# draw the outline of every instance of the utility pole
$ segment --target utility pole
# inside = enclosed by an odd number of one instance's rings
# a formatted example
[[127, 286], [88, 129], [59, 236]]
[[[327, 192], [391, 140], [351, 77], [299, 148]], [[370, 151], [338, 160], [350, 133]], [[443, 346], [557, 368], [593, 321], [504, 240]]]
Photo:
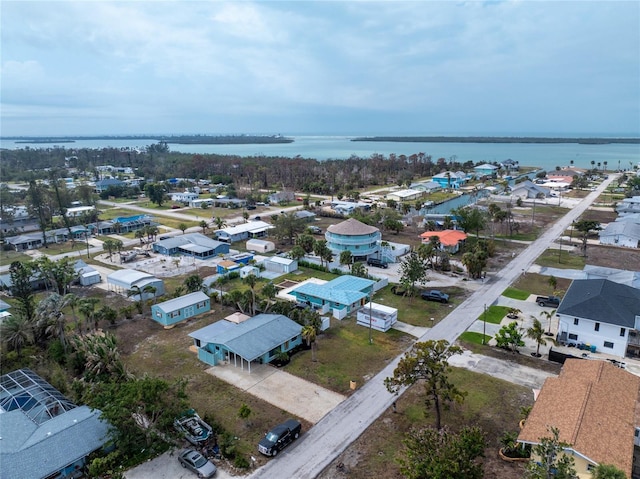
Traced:
[[482, 343], [484, 346], [485, 342], [486, 326], [486, 314], [487, 308], [486, 304], [484, 304], [483, 321], [483, 330]]
[[371, 287], [371, 291], [369, 297], [369, 345], [373, 344], [372, 335], [372, 306], [373, 288], [373, 284]]

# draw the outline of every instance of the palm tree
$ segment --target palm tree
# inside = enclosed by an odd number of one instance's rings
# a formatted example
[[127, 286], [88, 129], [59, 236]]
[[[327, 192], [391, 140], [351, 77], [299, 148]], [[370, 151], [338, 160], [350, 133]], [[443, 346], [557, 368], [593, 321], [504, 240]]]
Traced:
[[548, 336], [552, 336], [553, 334], [551, 331], [551, 322], [553, 317], [555, 316], [556, 311], [555, 309], [551, 311], [542, 311], [541, 310], [540, 315], [545, 317], [548, 321], [549, 326], [548, 330], [545, 334]]
[[3, 342], [7, 344], [9, 348], [16, 351], [19, 359], [21, 356], [22, 348], [26, 345], [32, 342], [32, 326], [23, 315], [12, 315], [3, 321], [0, 327], [0, 336]]
[[49, 336], [58, 338], [65, 352], [66, 352], [66, 336], [65, 332], [66, 326], [66, 322], [63, 310], [68, 304], [69, 298], [62, 296], [57, 293], [52, 293], [48, 296], [39, 302], [36, 312], [37, 322], [44, 327], [45, 331]]
[[537, 343], [537, 347], [535, 356], [540, 358], [539, 349], [541, 345], [546, 345], [546, 341], [544, 338], [544, 329], [541, 322], [537, 318], [533, 318], [533, 325], [526, 330], [526, 336], [531, 339], [532, 339]]
[[79, 311], [85, 316], [86, 322], [87, 327], [92, 326], [93, 331], [97, 329], [97, 316], [95, 308], [100, 301], [98, 298], [92, 298], [83, 298], [80, 302], [79, 307]]
[[203, 221], [200, 221], [199, 225], [202, 229], [202, 233], [205, 234], [208, 226], [207, 222], [205, 220], [201, 220]]
[[315, 362], [316, 360], [315, 343], [317, 335], [317, 329], [312, 325], [307, 325], [302, 328], [301, 337], [306, 341], [307, 345], [311, 347], [312, 355], [312, 361]]
[[184, 286], [189, 294], [203, 289], [203, 280], [198, 274], [194, 274], [187, 277], [184, 281]]
[[103, 247], [107, 250], [109, 259], [113, 258], [112, 257], [113, 251], [116, 249], [115, 240], [111, 238], [108, 238], [103, 241]]
[[250, 287], [252, 300], [251, 308], [252, 314], [255, 314], [256, 305], [255, 296], [255, 287], [258, 281], [258, 277], [253, 274], [250, 274], [244, 278], [243, 282]]
[[225, 227], [226, 225], [226, 223], [223, 218], [219, 217], [215, 217], [215, 218], [213, 221], [213, 222], [218, 230], [219, 230]]

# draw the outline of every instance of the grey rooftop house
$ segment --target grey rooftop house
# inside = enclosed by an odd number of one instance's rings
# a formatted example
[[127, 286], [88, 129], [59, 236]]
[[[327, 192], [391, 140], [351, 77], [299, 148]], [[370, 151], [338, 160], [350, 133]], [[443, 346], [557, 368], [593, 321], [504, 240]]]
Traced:
[[79, 477], [89, 454], [104, 447], [108, 440], [109, 424], [101, 420], [101, 412], [88, 407], [75, 405], [39, 376], [29, 369], [22, 369], [0, 376], [0, 462], [2, 479], [13, 479], [66, 478]]

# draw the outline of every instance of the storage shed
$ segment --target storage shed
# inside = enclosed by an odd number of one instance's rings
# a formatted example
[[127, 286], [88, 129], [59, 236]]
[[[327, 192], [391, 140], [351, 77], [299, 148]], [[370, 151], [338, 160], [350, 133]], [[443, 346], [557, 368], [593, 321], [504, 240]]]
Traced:
[[290, 273], [296, 271], [298, 268], [298, 264], [297, 260], [282, 257], [278, 256], [267, 258], [263, 263], [265, 270], [273, 272], [282, 273]]
[[261, 253], [271, 252], [275, 250], [275, 245], [273, 242], [264, 240], [256, 239], [251, 239], [246, 242], [246, 249], [249, 251], [255, 251]]
[[357, 324], [363, 326], [370, 327], [378, 331], [387, 332], [397, 321], [398, 310], [381, 304], [369, 302], [357, 311]]
[[88, 265], [82, 260], [78, 260], [74, 265], [74, 269], [78, 276], [78, 281], [80, 285], [84, 286], [88, 286], [92, 284], [96, 284], [101, 282], [102, 280], [100, 273], [94, 268]]
[[210, 298], [202, 291], [193, 292], [158, 304], [152, 305], [151, 309], [152, 319], [166, 327], [174, 325], [179, 322], [206, 312], [210, 311]]
[[[142, 299], [145, 300], [164, 295], [164, 285], [163, 281], [150, 274], [135, 270], [129, 269], [123, 269], [115, 272], [107, 276], [107, 283], [109, 291], [113, 291], [120, 294], [127, 295], [128, 291], [139, 289], [142, 293]], [[140, 295], [133, 295], [132, 298], [136, 301], [140, 301]]]

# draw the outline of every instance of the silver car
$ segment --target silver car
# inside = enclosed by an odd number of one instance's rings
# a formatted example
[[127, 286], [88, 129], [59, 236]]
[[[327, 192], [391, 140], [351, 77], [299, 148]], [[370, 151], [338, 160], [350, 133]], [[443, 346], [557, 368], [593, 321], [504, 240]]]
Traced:
[[192, 449], [185, 449], [178, 457], [179, 460], [182, 466], [194, 472], [201, 478], [209, 478], [213, 477], [217, 470], [215, 465], [198, 452]]

